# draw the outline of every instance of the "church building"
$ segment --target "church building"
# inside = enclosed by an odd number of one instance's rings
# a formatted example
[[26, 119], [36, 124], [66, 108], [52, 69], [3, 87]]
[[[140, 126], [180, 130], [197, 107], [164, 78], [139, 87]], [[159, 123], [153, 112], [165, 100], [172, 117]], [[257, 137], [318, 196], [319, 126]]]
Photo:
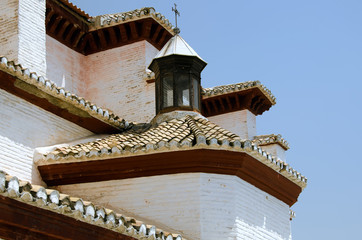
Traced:
[[257, 80], [207, 88], [202, 87], [202, 72], [208, 63], [182, 37], [182, 32], [152, 7], [114, 14], [90, 16], [67, 0], [1, 0], [0, 11], [0, 156], [0, 239], [45, 239], [200, 240], [241, 239], [264, 240], [273, 239], [292, 240], [291, 221], [295, 214], [290, 208], [297, 202], [299, 195], [307, 185], [307, 178], [287, 164], [285, 154], [290, 145], [279, 134], [257, 135], [256, 118], [277, 103], [271, 91]]

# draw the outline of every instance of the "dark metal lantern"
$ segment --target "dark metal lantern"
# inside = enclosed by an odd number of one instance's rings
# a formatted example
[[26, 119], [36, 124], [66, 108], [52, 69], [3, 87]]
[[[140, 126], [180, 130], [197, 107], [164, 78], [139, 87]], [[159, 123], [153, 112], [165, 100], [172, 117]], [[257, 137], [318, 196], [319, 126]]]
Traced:
[[[201, 111], [200, 102], [201, 98], [200, 94], [201, 88], [200, 86], [201, 72], [204, 68], [206, 64], [187, 44], [180, 36], [176, 35], [170, 41], [171, 44], [166, 44], [165, 47], [172, 48], [175, 50], [171, 52], [169, 49], [161, 50], [160, 53], [167, 53], [160, 56], [158, 55], [154, 58], [149, 67], [155, 74], [156, 104], [156, 114], [178, 110]], [[186, 44], [179, 46], [175, 46], [176, 43]], [[187, 46], [186, 50], [192, 50], [189, 52], [185, 51], [185, 46]], [[181, 53], [176, 52], [179, 48]]]

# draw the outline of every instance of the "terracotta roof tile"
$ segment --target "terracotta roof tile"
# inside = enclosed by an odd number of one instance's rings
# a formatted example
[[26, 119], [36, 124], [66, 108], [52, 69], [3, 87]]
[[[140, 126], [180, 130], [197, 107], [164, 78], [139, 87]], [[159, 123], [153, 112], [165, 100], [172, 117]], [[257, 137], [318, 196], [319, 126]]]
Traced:
[[252, 142], [257, 145], [259, 146], [263, 146], [271, 144], [278, 144], [287, 151], [289, 148], [289, 144], [280, 134], [276, 135], [275, 134], [271, 134], [269, 135], [263, 135], [255, 136]]
[[248, 81], [246, 82], [238, 83], [234, 84], [218, 86], [210, 88], [202, 88], [201, 94], [202, 94], [203, 99], [204, 99], [216, 96], [230, 93], [235, 92], [242, 91], [253, 88], [259, 88], [265, 95], [270, 101], [274, 106], [276, 103], [276, 99], [269, 89], [260, 83], [260, 81]]
[[180, 119], [168, 121], [152, 127], [145, 125], [143, 132], [138, 129], [136, 133], [132, 128], [122, 133], [116, 134], [91, 142], [58, 148], [50, 152], [44, 154], [41, 159], [36, 160], [37, 165], [44, 165], [67, 162], [99, 160], [109, 158], [115, 158], [133, 155], [140, 155], [159, 152], [201, 148], [220, 149], [234, 151], [245, 152], [262, 162], [303, 188], [306, 186], [307, 179], [294, 169], [284, 162], [264, 151], [250, 140], [241, 140], [239, 136], [229, 131], [222, 128], [202, 117], [192, 116], [188, 115]]
[[161, 141], [169, 144], [173, 141], [175, 141], [179, 144], [184, 141], [190, 141], [194, 146], [197, 142], [197, 137], [202, 136], [207, 137], [207, 139], [217, 138], [221, 141], [227, 139], [232, 142], [236, 140], [240, 141], [240, 138], [236, 135], [228, 131], [223, 129], [212, 123], [202, 118], [194, 118], [190, 116], [187, 116], [180, 120], [172, 120], [161, 124], [155, 127], [146, 130], [140, 133], [135, 133], [132, 128], [120, 134], [109, 135], [108, 137], [91, 142], [65, 147], [61, 147], [48, 154], [48, 156], [52, 155], [56, 158], [66, 158], [70, 155], [77, 155], [81, 151], [85, 151], [87, 157], [89, 157], [91, 149], [97, 151], [101, 154], [102, 149], [106, 149], [109, 154], [112, 154], [111, 149], [115, 147], [120, 147], [119, 151], [124, 151], [126, 147], [135, 148], [135, 147], [144, 148], [148, 144], [158, 145]]
[[108, 229], [126, 235], [134, 237], [136, 239], [152, 239], [159, 240], [163, 239], [170, 240], [183, 240], [182, 236], [178, 234], [174, 234], [166, 232], [153, 226], [147, 225], [141, 221], [115, 213], [111, 210], [101, 206], [97, 206], [80, 198], [73, 197], [60, 193], [56, 190], [50, 189], [45, 189], [44, 187], [30, 184], [29, 182], [19, 181], [17, 177], [8, 175], [4, 172], [0, 170], [0, 195], [12, 198], [30, 205], [58, 213], [72, 218]]
[[147, 17], [151, 17], [173, 35], [172, 26], [170, 22], [165, 16], [160, 13], [155, 11], [154, 7], [146, 7], [130, 11], [111, 14], [107, 14], [95, 16], [91, 16], [71, 2], [67, 0], [59, 0], [61, 4], [78, 15], [83, 18], [90, 27], [96, 29], [121, 24], [125, 22], [133, 21]]
[[112, 14], [108, 14], [100, 15], [95, 17], [91, 17], [90, 21], [91, 21], [93, 27], [96, 29], [108, 27], [115, 25], [121, 24], [126, 22], [133, 21], [144, 18], [151, 17], [173, 35], [172, 25], [166, 17], [160, 13], [156, 12], [153, 7], [146, 7], [130, 11]]

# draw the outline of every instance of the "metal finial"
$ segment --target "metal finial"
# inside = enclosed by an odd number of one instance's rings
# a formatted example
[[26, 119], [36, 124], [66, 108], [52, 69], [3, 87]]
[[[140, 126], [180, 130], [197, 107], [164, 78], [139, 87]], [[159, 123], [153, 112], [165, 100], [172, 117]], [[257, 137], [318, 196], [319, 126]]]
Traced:
[[175, 2], [174, 4], [175, 8], [172, 7], [172, 11], [176, 12], [175, 13], [175, 20], [176, 26], [173, 31], [174, 31], [175, 34], [179, 34], [180, 32], [180, 30], [177, 26], [177, 16], [180, 16], [180, 14], [178, 10], [177, 11], [177, 6]]

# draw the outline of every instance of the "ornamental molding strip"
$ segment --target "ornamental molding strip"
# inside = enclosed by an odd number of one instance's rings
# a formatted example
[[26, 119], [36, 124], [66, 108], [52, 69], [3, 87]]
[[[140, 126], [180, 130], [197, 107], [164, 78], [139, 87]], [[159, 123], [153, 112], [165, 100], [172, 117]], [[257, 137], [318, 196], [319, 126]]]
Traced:
[[289, 148], [289, 144], [280, 134], [276, 135], [274, 134], [270, 134], [268, 135], [263, 135], [255, 136], [253, 140], [252, 139], [253, 144], [254, 144], [258, 146], [263, 146], [273, 144], [279, 144], [284, 150], [288, 150], [290, 147]]
[[[101, 121], [111, 126], [119, 131], [123, 131], [131, 127], [133, 124], [128, 122], [116, 115], [108, 109], [102, 108], [91, 102], [68, 91], [61, 87], [59, 87], [53, 82], [47, 79], [42, 76], [38, 76], [36, 73], [32, 72], [28, 69], [21, 66], [21, 64], [16, 64], [12, 61], [8, 61], [6, 57], [0, 57], [0, 71], [4, 72], [12, 76], [16, 79], [14, 84], [16, 88], [16, 85], [27, 84], [35, 88], [36, 91], [39, 91], [35, 94], [38, 96], [46, 97], [46, 93], [47, 94], [55, 98], [61, 102], [65, 102], [76, 109], [67, 109], [70, 111], [76, 111], [80, 113], [84, 112], [88, 115]], [[16, 82], [17, 80], [21, 82], [20, 84]], [[2, 81], [7, 81], [7, 79], [3, 79]], [[63, 106], [60, 108], [64, 108], [64, 104]]]
[[124, 235], [129, 236], [135, 239], [146, 240], [187, 240], [180, 235], [169, 233], [150, 225], [137, 220], [133, 218], [127, 217], [100, 206], [97, 206], [90, 202], [84, 201], [80, 198], [72, 197], [60, 193], [56, 190], [50, 189], [46, 189], [41, 186], [31, 184], [25, 181], [19, 181], [17, 177], [8, 175], [4, 172], [0, 170], [0, 196], [13, 199], [35, 207], [51, 211], [61, 215], [73, 218], [80, 221], [114, 231]]

